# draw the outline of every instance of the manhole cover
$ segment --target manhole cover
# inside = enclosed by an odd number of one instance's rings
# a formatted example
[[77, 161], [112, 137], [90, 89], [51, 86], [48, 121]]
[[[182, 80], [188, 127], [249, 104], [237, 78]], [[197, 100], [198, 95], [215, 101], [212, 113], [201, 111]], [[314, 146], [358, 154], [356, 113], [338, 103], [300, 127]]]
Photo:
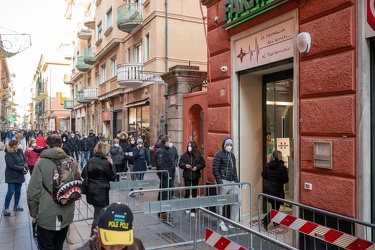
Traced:
[[170, 233], [160, 233], [159, 236], [169, 243], [176, 243], [185, 242], [185, 240], [181, 238], [181, 237], [176, 234], [172, 232]]

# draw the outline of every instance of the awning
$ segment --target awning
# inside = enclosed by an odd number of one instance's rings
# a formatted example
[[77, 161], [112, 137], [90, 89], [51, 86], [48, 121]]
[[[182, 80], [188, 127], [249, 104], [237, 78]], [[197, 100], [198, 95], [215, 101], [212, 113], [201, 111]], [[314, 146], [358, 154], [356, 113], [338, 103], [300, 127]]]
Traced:
[[131, 107], [144, 105], [148, 105], [150, 100], [149, 99], [151, 98], [147, 98], [139, 100], [138, 100], [131, 102], [128, 103], [124, 106], [127, 107]]

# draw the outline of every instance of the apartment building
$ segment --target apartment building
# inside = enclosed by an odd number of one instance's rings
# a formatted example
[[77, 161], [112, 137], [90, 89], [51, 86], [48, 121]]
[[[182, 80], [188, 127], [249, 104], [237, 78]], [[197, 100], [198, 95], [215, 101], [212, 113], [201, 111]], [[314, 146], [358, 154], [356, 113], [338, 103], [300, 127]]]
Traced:
[[12, 111], [12, 107], [8, 102], [12, 94], [11, 85], [12, 76], [11, 75], [9, 71], [7, 60], [6, 58], [0, 58], [0, 74], [1, 78], [0, 93], [0, 119], [1, 129], [5, 129], [9, 127], [9, 123], [8, 118]]
[[162, 80], [161, 75], [168, 72], [170, 68], [178, 65], [195, 66], [201, 70], [206, 70], [206, 47], [202, 17], [199, 2], [192, 0], [154, 1], [125, 1], [121, 0], [109, 1], [92, 1], [76, 0], [67, 2], [66, 18], [71, 20], [72, 26], [76, 28], [75, 36], [72, 42], [71, 57], [71, 72], [65, 76], [64, 83], [71, 85], [70, 99], [65, 101], [64, 107], [71, 110], [71, 130], [77, 130], [82, 133], [92, 129], [97, 133], [102, 132], [108, 139], [112, 139], [118, 131], [128, 131], [134, 135], [143, 138], [145, 145], [153, 145], [158, 135], [167, 132], [168, 116], [166, 97], [168, 93], [168, 85]]
[[48, 57], [41, 55], [37, 68], [35, 72], [31, 86], [32, 99], [31, 110], [33, 111], [31, 117], [31, 128], [39, 130], [48, 131], [64, 130], [68, 129], [68, 125], [70, 120], [70, 112], [63, 107], [64, 101], [69, 95], [70, 88], [67, 85], [59, 84], [64, 74], [70, 67], [69, 62], [60, 58], [59, 59]]

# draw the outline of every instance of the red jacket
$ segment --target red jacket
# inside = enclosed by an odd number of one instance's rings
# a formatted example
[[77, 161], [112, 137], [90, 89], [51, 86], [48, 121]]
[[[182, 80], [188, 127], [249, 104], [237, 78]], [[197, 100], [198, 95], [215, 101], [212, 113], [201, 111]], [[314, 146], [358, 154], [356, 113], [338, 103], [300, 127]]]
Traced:
[[44, 137], [42, 136], [37, 136], [36, 140], [37, 144], [38, 147], [42, 147], [42, 148], [46, 147], [46, 142]]
[[34, 166], [37, 160], [39, 159], [40, 153], [35, 152], [32, 147], [28, 147], [25, 151], [24, 155], [27, 161], [28, 166]]

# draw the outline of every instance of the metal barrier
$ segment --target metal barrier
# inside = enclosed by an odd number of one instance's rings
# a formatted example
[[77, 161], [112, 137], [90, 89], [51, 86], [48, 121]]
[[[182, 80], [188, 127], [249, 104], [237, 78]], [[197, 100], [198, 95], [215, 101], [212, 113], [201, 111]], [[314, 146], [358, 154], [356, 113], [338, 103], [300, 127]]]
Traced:
[[[281, 230], [290, 228], [299, 234], [300, 249], [331, 249], [336, 246], [346, 249], [375, 249], [375, 244], [371, 242], [371, 231], [375, 228], [375, 224], [369, 223], [331, 212], [288, 200], [261, 193], [257, 197], [258, 209], [258, 222], [261, 221], [261, 198], [271, 203], [279, 202], [283, 203], [285, 209], [285, 204], [290, 205], [290, 211], [279, 211], [272, 209], [270, 211], [271, 222], [278, 224], [277, 228]], [[293, 210], [296, 211], [295, 209], [299, 209], [300, 218], [290, 215]], [[274, 231], [277, 240], [283, 240], [278, 238], [277, 230]], [[258, 230], [261, 231], [261, 223], [258, 223]], [[273, 232], [270, 229], [268, 233]]]
[[[229, 244], [228, 240], [236, 243], [239, 245], [248, 249], [264, 249], [263, 246], [267, 249], [273, 249], [276, 247], [280, 247], [283, 249], [295, 250], [298, 249], [272, 238], [253, 229], [219, 215], [204, 208], [198, 208], [200, 215], [195, 221], [194, 228], [195, 228], [194, 241], [193, 249], [204, 249], [204, 245], [202, 243], [198, 248], [198, 244], [204, 242], [198, 235], [200, 235], [205, 223], [200, 222], [200, 219], [212, 221], [212, 217], [216, 219], [222, 220], [229, 223], [235, 227], [232, 232], [229, 232], [224, 235], [227, 240], [222, 239], [224, 238], [218, 238], [216, 244], [230, 245]], [[228, 249], [223, 247], [219, 249]], [[206, 223], [210, 226], [213, 224]], [[222, 231], [218, 234], [222, 235]], [[207, 239], [207, 235], [205, 238]]]
[[[189, 187], [181, 187], [158, 189], [136, 190], [129, 193], [128, 195], [144, 193], [144, 195], [138, 195], [134, 198], [128, 198], [128, 206], [133, 210], [134, 220], [133, 225], [135, 229], [134, 235], [141, 239], [147, 249], [162, 249], [170, 247], [175, 247], [187, 245], [193, 245], [194, 241], [194, 234], [197, 229], [193, 227], [195, 218], [203, 219], [200, 215], [196, 213], [194, 218], [185, 212], [202, 207], [211, 207], [231, 205], [238, 203], [244, 197], [245, 190], [251, 201], [252, 190], [249, 183], [232, 183], [230, 184], [225, 184], [205, 185]], [[238, 186], [239, 184], [242, 188], [239, 194], [231, 194], [208, 196], [201, 196], [194, 198], [182, 198], [182, 197], [158, 201], [156, 195], [146, 196], [147, 193], [151, 194], [163, 191], [180, 191], [196, 189], [200, 190], [214, 187], [215, 188], [226, 186]], [[249, 223], [248, 219], [244, 214], [242, 209], [238, 219], [245, 225]], [[160, 215], [164, 213], [168, 214], [164, 219]], [[215, 222], [216, 229], [218, 227], [216, 220]], [[204, 239], [204, 235], [201, 235], [201, 240]]]

